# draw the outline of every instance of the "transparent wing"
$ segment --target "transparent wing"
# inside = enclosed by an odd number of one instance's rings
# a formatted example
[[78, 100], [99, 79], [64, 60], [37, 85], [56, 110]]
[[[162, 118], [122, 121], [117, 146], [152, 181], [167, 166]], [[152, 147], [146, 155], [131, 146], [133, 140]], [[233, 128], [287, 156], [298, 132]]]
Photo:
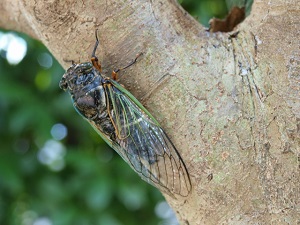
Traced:
[[111, 102], [111, 107], [108, 111], [112, 121], [116, 130], [116, 143], [112, 146], [123, 158], [144, 180], [160, 189], [162, 191], [172, 195], [177, 194], [183, 196], [187, 196], [191, 189], [190, 179], [185, 165], [175, 147], [161, 127], [145, 108], [127, 91], [118, 84], [112, 83], [115, 85], [105, 85], [107, 96]]

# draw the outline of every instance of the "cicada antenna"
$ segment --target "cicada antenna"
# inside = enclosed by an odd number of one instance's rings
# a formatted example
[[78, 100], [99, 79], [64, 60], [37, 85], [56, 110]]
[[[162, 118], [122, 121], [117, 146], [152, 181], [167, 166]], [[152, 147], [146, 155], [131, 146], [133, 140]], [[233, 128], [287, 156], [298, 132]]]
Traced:
[[71, 63], [73, 65], [75, 65], [76, 64], [74, 60], [64, 59], [63, 60], [64, 62]]
[[99, 44], [98, 33], [98, 29], [96, 29], [95, 32], [95, 36], [96, 40], [93, 51], [91, 57], [91, 61], [94, 67], [98, 70], [100, 71], [98, 72], [102, 72], [101, 64], [98, 59], [95, 53], [96, 53], [97, 48]]
[[97, 48], [99, 44], [99, 41], [97, 33], [98, 33], [98, 28], [97, 30], [96, 28], [95, 33], [96, 42], [91, 56], [92, 58], [95, 57], [97, 58], [95, 54]]

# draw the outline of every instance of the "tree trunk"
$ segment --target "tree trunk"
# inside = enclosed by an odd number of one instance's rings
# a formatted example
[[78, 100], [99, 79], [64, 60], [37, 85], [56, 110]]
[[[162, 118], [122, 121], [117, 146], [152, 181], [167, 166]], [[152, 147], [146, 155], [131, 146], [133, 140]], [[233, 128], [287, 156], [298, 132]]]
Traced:
[[188, 14], [173, 0], [164, 1], [156, 0], [126, 1], [110, 0], [88, 1], [62, 1], [2, 0], [0, 4], [0, 27], [22, 31], [42, 41], [65, 68], [71, 64], [63, 60], [88, 61], [95, 41], [95, 29], [99, 27], [100, 49], [97, 53], [107, 74], [113, 69], [126, 65], [140, 52], [144, 53], [139, 62], [124, 72], [120, 82], [137, 97], [162, 125], [179, 151], [187, 167], [192, 180], [193, 190], [187, 198], [176, 199], [166, 196], [167, 200], [176, 213], [182, 224], [300, 224], [300, 52], [300, 4], [298, 0], [274, 0], [270, 1], [258, 0], [254, 2], [250, 16], [235, 30], [240, 32], [235, 36], [228, 33], [209, 33]]

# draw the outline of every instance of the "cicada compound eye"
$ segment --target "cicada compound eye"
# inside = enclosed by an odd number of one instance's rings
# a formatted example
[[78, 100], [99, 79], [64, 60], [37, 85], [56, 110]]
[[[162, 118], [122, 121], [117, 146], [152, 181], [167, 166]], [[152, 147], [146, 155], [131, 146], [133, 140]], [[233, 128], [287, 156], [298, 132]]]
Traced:
[[67, 91], [68, 85], [67, 81], [65, 77], [62, 77], [62, 78], [59, 84], [59, 87], [65, 91], [66, 89]]

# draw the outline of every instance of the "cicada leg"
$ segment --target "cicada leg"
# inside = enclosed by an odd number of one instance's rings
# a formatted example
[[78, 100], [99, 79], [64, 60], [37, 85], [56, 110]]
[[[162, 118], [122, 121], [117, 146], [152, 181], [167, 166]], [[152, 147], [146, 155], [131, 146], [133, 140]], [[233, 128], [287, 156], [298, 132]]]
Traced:
[[74, 60], [64, 59], [63, 60], [64, 62], [71, 63], [73, 65], [75, 65], [76, 64]]
[[99, 42], [97, 34], [98, 29], [97, 28], [95, 32], [96, 42], [91, 56], [91, 60], [94, 67], [101, 73], [102, 71], [101, 63], [100, 62], [95, 54], [96, 52], [96, 50], [99, 44]]
[[135, 59], [129, 64], [126, 66], [122, 68], [118, 68], [118, 69], [112, 71], [112, 78], [113, 80], [117, 80], [118, 76], [117, 78], [117, 73], [120, 72], [120, 71], [125, 69], [131, 66], [135, 63], [136, 63], [137, 59], [144, 53], [140, 53], [138, 54], [137, 54]]

